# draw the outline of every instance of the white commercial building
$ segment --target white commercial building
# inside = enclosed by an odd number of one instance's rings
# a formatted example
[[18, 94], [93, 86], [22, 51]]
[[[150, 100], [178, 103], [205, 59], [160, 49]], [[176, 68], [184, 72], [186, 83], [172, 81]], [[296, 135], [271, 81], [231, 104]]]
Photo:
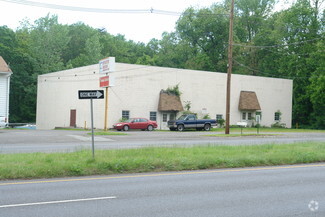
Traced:
[[[180, 115], [182, 109], [176, 109], [171, 105], [162, 106], [162, 100], [168, 99], [161, 96], [167, 88], [178, 85], [181, 93], [180, 100], [184, 109], [189, 104], [191, 112], [197, 113], [199, 119], [207, 115], [214, 119], [225, 119], [226, 101], [226, 82], [227, 74], [223, 73], [140, 65], [116, 63], [114, 72], [108, 73], [111, 85], [108, 89], [107, 125], [108, 129], [122, 118], [143, 117], [157, 121], [159, 129], [166, 129], [168, 120]], [[106, 90], [99, 87], [99, 79], [107, 74], [99, 74], [99, 64], [88, 66], [41, 75], [38, 78], [37, 109], [37, 129], [52, 129], [56, 127], [82, 127], [90, 128], [91, 119], [90, 112], [90, 100], [78, 99], [78, 90]], [[261, 126], [270, 126], [277, 122], [291, 128], [292, 102], [292, 80], [232, 74], [231, 86], [230, 124], [235, 125], [239, 122], [247, 122], [249, 126], [256, 123], [257, 118]], [[107, 97], [105, 94], [105, 99], [93, 99], [94, 109], [94, 128], [105, 129], [105, 102]]]
[[[4, 121], [6, 126], [7, 123], [8, 125], [9, 117], [9, 95], [10, 81], [10, 77], [12, 73], [11, 69], [9, 67], [3, 58], [0, 55], [0, 121]], [[5, 125], [2, 123], [0, 123], [0, 126]]]

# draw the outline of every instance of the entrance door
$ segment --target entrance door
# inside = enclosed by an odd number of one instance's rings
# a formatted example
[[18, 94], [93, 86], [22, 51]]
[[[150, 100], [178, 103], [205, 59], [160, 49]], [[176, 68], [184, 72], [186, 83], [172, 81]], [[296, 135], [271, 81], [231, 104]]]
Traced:
[[168, 127], [168, 121], [173, 120], [175, 120], [176, 114], [175, 112], [165, 112], [161, 114], [160, 123], [160, 129], [166, 130], [170, 129]]
[[71, 109], [70, 112], [70, 127], [76, 127], [76, 109]]

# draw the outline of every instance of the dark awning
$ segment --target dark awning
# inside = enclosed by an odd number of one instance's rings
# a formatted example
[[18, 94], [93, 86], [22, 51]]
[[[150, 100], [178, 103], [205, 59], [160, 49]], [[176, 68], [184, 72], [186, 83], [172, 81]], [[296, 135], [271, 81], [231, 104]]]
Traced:
[[173, 94], [169, 93], [166, 92], [162, 90], [160, 93], [160, 95], [158, 107], [158, 111], [183, 111], [183, 107], [181, 102], [180, 97], [177, 96]]
[[241, 91], [240, 95], [239, 104], [239, 110], [261, 110], [261, 108], [255, 92], [251, 91]]

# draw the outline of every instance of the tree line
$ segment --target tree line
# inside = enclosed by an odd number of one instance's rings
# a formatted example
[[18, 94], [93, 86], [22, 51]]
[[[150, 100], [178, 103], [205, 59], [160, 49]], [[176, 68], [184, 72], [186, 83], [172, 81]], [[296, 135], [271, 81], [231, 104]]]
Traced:
[[[36, 115], [37, 75], [98, 63], [100, 59], [110, 56], [116, 57], [116, 62], [202, 70], [218, 72], [227, 72], [227, 58], [230, 0], [224, 0], [224, 3], [217, 3], [205, 8], [189, 8], [183, 12], [176, 24], [175, 32], [163, 33], [161, 40], [153, 39], [146, 44], [125, 39], [123, 35], [112, 35], [105, 29], [95, 29], [81, 22], [70, 25], [59, 24], [57, 15], [48, 15], [37, 20], [32, 23], [27, 20], [23, 20], [19, 28], [13, 30], [5, 26], [0, 26], [0, 55], [9, 63], [13, 73], [11, 81], [10, 100], [10, 122], [35, 122]], [[310, 128], [325, 129], [325, 66], [324, 25], [325, 17], [322, 8], [324, 0], [299, 0], [287, 9], [274, 12], [275, 0], [235, 0], [233, 73], [279, 78], [293, 79], [293, 127], [297, 124], [301, 127]]]

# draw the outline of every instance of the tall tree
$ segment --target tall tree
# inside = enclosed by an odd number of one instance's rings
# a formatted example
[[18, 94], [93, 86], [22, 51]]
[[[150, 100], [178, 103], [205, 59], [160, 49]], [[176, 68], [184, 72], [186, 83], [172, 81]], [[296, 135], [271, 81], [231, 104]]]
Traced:
[[0, 56], [2, 56], [9, 65], [13, 73], [11, 77], [10, 93], [10, 97], [9, 116], [10, 122], [34, 122], [36, 115], [35, 116], [36, 100], [35, 94], [36, 92], [36, 84], [35, 80], [33, 76], [33, 61], [27, 53], [24, 53], [24, 49], [21, 47], [16, 35], [12, 30], [5, 26], [0, 27]]
[[274, 6], [275, 0], [238, 0], [234, 3], [236, 3], [236, 15], [238, 19], [237, 25], [245, 30], [245, 34], [237, 35], [242, 37], [239, 39], [243, 42], [250, 42], [263, 27], [263, 24], [265, 20], [270, 14], [272, 11]]
[[[66, 65], [69, 61], [73, 60], [82, 54], [85, 54], [86, 44], [87, 40], [88, 40], [94, 35], [98, 33], [99, 32], [95, 29], [81, 22], [79, 22], [68, 26], [68, 36], [70, 39], [62, 54], [63, 58], [63, 61]], [[78, 66], [73, 66], [71, 67], [76, 67], [81, 65], [76, 65]]]
[[227, 42], [228, 30], [228, 13], [223, 5], [219, 4], [215, 4], [208, 8], [196, 10], [194, 8], [190, 8], [185, 11], [181, 17], [177, 22], [176, 27], [176, 31], [180, 38], [180, 40], [187, 42], [189, 46], [193, 47], [195, 51], [194, 55], [199, 59], [203, 60], [207, 64], [201, 69], [212, 71], [217, 71], [226, 72], [226, 52], [228, 41]]
[[68, 63], [71, 64], [72, 67], [78, 67], [98, 63], [98, 61], [104, 57], [101, 53], [102, 49], [103, 46], [100, 44], [99, 40], [99, 36], [97, 32], [91, 36], [91, 37], [86, 40], [84, 48], [84, 51], [75, 58]]
[[55, 15], [52, 16], [48, 15], [45, 17], [39, 19], [35, 21], [34, 25], [26, 27], [25, 26], [21, 27], [22, 29], [27, 28], [29, 29], [30, 39], [29, 50], [30, 48], [30, 54], [36, 61], [36, 69], [35, 73], [40, 74], [56, 71], [64, 69], [63, 57], [63, 53], [70, 39], [68, 35], [68, 30], [67, 26], [62, 25], [58, 23], [58, 17]]
[[317, 42], [324, 43], [321, 39], [321, 32], [319, 20], [315, 18], [315, 8], [313, 8], [310, 1], [306, 0], [298, 0], [297, 3], [287, 10], [282, 12], [277, 21], [278, 24], [277, 33], [280, 38], [286, 45], [282, 47], [282, 52], [285, 54], [279, 63], [279, 70], [281, 74], [285, 74], [294, 79], [293, 100], [293, 123], [297, 123], [301, 125], [310, 126], [311, 124], [311, 116], [313, 113], [314, 108], [307, 88], [310, 86], [310, 79], [319, 67], [319, 63], [315, 64], [310, 64], [311, 55], [321, 47], [317, 46]]

